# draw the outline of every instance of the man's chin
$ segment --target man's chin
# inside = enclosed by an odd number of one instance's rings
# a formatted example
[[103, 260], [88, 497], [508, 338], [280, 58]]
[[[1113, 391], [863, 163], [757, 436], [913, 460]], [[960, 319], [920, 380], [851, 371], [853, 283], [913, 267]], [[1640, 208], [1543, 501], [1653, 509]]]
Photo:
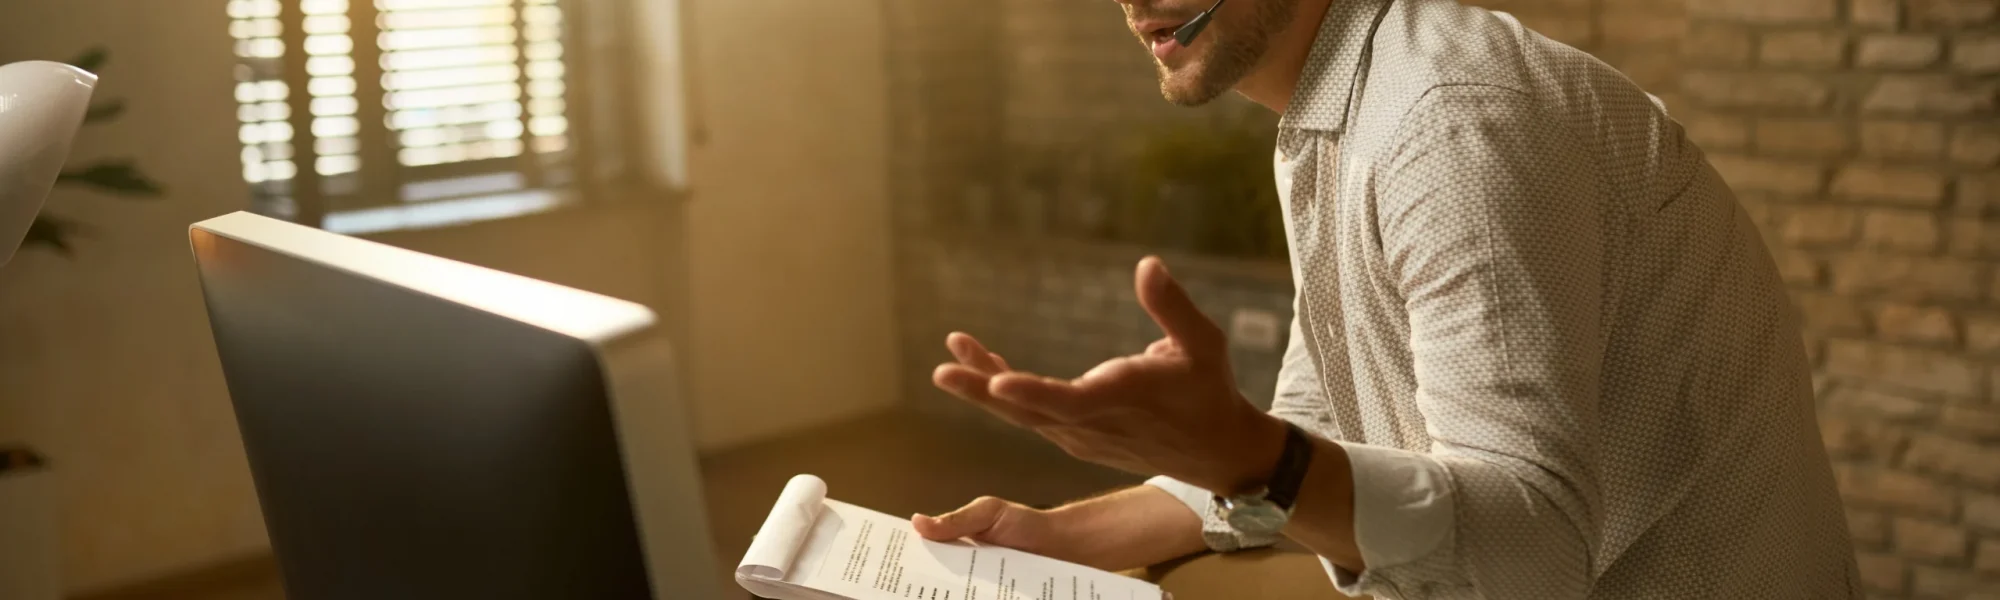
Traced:
[[1164, 98], [1171, 103], [1185, 107], [1198, 107], [1208, 104], [1228, 91], [1231, 86], [1209, 81], [1198, 72], [1170, 72], [1162, 70], [1160, 90]]

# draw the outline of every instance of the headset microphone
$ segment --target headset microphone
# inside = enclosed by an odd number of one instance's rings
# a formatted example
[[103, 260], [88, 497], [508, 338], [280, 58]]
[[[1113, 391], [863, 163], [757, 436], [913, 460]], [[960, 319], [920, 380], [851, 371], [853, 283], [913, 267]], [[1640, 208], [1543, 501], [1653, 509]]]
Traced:
[[1189, 47], [1198, 36], [1202, 33], [1213, 17], [1215, 11], [1221, 7], [1226, 0], [1218, 0], [1213, 6], [1176, 30], [1172, 35], [1182, 48]]

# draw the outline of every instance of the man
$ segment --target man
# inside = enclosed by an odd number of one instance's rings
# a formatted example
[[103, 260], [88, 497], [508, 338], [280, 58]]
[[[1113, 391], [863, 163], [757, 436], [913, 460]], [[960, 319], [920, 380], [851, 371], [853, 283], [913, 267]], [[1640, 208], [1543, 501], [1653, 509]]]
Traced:
[[1121, 0], [1131, 28], [1155, 55], [1167, 100], [1198, 106], [1232, 89], [1282, 115], [1275, 156], [1297, 291], [1295, 320], [1272, 413], [1256, 411], [1234, 388], [1223, 333], [1195, 308], [1158, 259], [1139, 263], [1136, 294], [1167, 335], [1140, 354], [1111, 360], [1072, 381], [1020, 372], [963, 333], [946, 340], [957, 360], [936, 369], [937, 385], [1090, 461], [1159, 476], [1146, 485], [1044, 511], [986, 497], [942, 517], [912, 516], [928, 539], [970, 538], [1115, 570], [1143, 566], [1208, 549], [1227, 552], [1289, 538], [1319, 554], [1342, 592], [1389, 598], [1855, 598], [1859, 585], [1842, 511], [1814, 418], [1807, 360], [1773, 261], [1729, 190], [1656, 100], [1592, 57], [1532, 33], [1511, 17], [1442, 0], [1235, 0], [1220, 7], [1207, 31], [1185, 48], [1170, 34], [1208, 7], [1203, 0]]

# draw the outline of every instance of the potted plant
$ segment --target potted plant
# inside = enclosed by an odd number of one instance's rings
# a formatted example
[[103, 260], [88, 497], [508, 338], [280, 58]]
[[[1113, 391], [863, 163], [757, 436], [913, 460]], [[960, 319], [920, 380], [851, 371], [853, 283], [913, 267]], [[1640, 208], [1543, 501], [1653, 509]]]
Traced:
[[1131, 153], [1119, 226], [1120, 237], [1137, 242], [1211, 256], [1282, 260], [1286, 252], [1280, 203], [1271, 169], [1271, 142], [1274, 130], [1267, 116], [1246, 112], [1221, 112], [1207, 119], [1181, 120], [1145, 129]]
[[[156, 198], [163, 194], [162, 188], [141, 172], [130, 159], [114, 158], [63, 170], [56, 184], [91, 188], [120, 197], [144, 199]], [[80, 233], [87, 231], [86, 226], [44, 210], [34, 219], [22, 244], [23, 249], [45, 248], [67, 256], [73, 252], [73, 242]], [[126, 106], [122, 100], [114, 99], [92, 105], [85, 116], [84, 125], [108, 123], [122, 116]], [[68, 63], [91, 73], [100, 73], [109, 60], [109, 52], [100, 46]]]

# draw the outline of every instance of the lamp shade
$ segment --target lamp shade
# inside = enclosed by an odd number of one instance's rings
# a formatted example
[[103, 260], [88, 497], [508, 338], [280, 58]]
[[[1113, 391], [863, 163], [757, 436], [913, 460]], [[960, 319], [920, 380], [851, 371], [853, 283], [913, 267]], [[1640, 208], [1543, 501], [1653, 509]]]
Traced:
[[7, 263], [19, 247], [60, 173], [74, 137], [86, 114], [98, 78], [93, 74], [72, 66], [53, 62], [31, 61], [0, 65], [0, 265]]

